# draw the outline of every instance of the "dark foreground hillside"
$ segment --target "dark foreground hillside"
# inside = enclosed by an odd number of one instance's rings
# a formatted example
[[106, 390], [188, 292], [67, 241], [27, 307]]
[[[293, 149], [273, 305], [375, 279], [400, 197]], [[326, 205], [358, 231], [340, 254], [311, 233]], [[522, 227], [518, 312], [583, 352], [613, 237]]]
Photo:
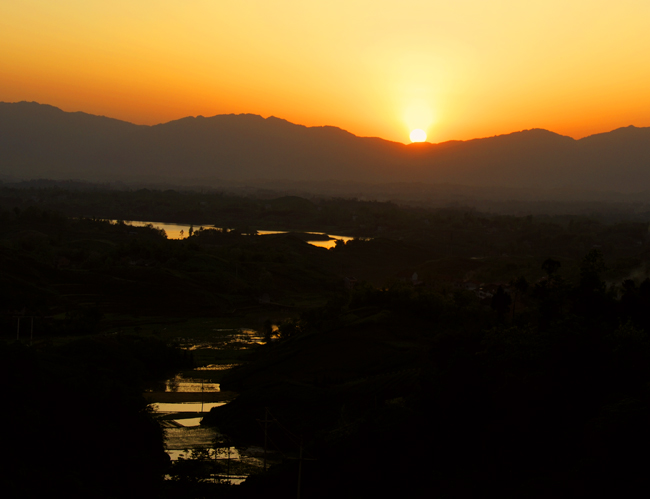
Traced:
[[54, 495], [73, 498], [160, 497], [163, 490], [163, 478], [169, 467], [169, 456], [165, 453], [162, 429], [153, 418], [142, 393], [145, 383], [158, 379], [170, 369], [186, 365], [189, 360], [179, 351], [168, 347], [160, 341], [129, 336], [84, 338], [58, 345], [42, 343], [35, 347], [0, 341], [1, 388], [5, 402], [0, 418], [0, 422], [5, 432], [3, 439], [9, 457], [0, 470], [2, 496], [33, 498]]
[[[7, 406], [1, 417], [16, 459], [3, 469], [3, 482], [13, 495], [38, 496], [46, 485], [71, 497], [203, 497], [225, 493], [237, 497], [291, 497], [296, 493], [301, 469], [301, 497], [368, 497], [389, 494], [417, 497], [585, 497], [646, 491], [650, 371], [650, 289], [647, 215], [612, 222], [585, 216], [502, 216], [461, 209], [430, 210], [355, 200], [262, 199], [170, 191], [89, 192], [28, 188], [0, 189], [0, 352]], [[149, 412], [141, 391], [146, 383], [163, 380], [192, 362], [170, 344], [196, 346], [188, 336], [208, 341], [220, 335], [218, 328], [253, 328], [264, 342], [247, 350], [188, 350], [207, 364], [217, 360], [237, 368], [217, 372], [213, 380], [235, 400], [205, 416], [203, 425], [216, 425], [223, 434], [213, 445], [264, 446], [265, 437], [273, 466], [233, 488], [214, 484], [207, 449], [169, 468], [162, 446], [162, 433]], [[153, 226], [135, 227], [118, 220], [123, 213], [180, 213], [193, 231], [175, 241]], [[327, 249], [305, 243], [311, 223], [324, 232], [358, 236]], [[292, 233], [259, 235], [256, 230], [280, 228]], [[88, 215], [89, 206], [117, 223]], [[286, 226], [261, 226], [264, 219]]]
[[597, 251], [584, 257], [578, 282], [567, 283], [551, 262], [545, 263], [549, 278], [526, 290], [519, 298], [526, 309], [512, 318], [501, 314], [509, 304], [494, 298], [487, 308], [469, 293], [438, 294], [401, 285], [384, 290], [360, 289], [318, 311], [303, 315], [300, 321], [285, 326], [284, 339], [255, 353], [250, 364], [232, 371], [222, 385], [242, 393], [233, 403], [213, 410], [203, 424], [214, 424], [241, 440], [263, 444], [263, 421], [267, 420], [269, 445], [287, 457], [285, 464], [240, 487], [246, 498], [269, 494], [279, 497], [295, 493], [301, 441], [303, 447], [302, 485], [304, 497], [367, 497], [386, 493], [422, 497], [587, 497], [636, 493], [650, 490], [647, 476], [650, 404], [650, 341], [646, 332], [650, 326], [644, 311], [650, 306], [650, 279], [638, 286], [627, 280], [618, 299], [599, 277], [602, 261]]

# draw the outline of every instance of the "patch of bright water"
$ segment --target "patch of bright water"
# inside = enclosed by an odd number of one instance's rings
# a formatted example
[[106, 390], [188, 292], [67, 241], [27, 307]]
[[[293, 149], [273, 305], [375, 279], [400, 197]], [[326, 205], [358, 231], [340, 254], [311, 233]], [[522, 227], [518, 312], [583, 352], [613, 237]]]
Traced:
[[220, 392], [220, 384], [208, 382], [202, 383], [199, 381], [179, 381], [175, 380], [167, 380], [165, 392], [172, 392], [196, 393], [207, 392]]
[[[189, 426], [191, 424], [199, 424], [200, 418], [173, 421], [186, 427], [166, 427], [166, 439], [167, 453], [172, 461], [176, 461], [180, 458], [190, 459], [192, 450], [200, 448], [207, 449], [211, 460], [218, 459], [221, 463], [221, 473], [213, 475], [215, 479], [229, 482], [234, 485], [240, 484], [248, 478], [248, 474], [242, 474], [242, 466], [248, 470], [243, 473], [247, 473], [255, 469], [262, 470], [264, 465], [264, 450], [259, 447], [249, 447], [241, 450], [234, 447], [229, 447], [214, 449], [214, 441], [221, 435], [214, 429], [209, 427]], [[231, 474], [224, 473], [224, 464], [228, 461]], [[274, 459], [275, 453], [269, 453], [267, 456], [270, 464]]]
[[[199, 426], [203, 418], [193, 413], [208, 412], [211, 408], [225, 405], [226, 402], [212, 402], [166, 403], [160, 402], [152, 405], [156, 413], [169, 415], [159, 422], [165, 429], [165, 441], [168, 454], [173, 462], [181, 456], [189, 459], [189, 450], [200, 448], [211, 449], [218, 434], [214, 428]], [[263, 335], [252, 329], [215, 329], [212, 341], [197, 341], [191, 338], [183, 338], [175, 344], [181, 348], [189, 350], [233, 348], [235, 346], [242, 348], [258, 343], [263, 343]], [[181, 373], [165, 382], [165, 392], [197, 393], [197, 400], [201, 393], [220, 391], [220, 383], [203, 382], [199, 379], [184, 378]], [[230, 459], [253, 468], [262, 468], [263, 464], [260, 458], [254, 455], [241, 455], [236, 448], [230, 447]], [[239, 364], [214, 364], [196, 368], [196, 370], [211, 370], [216, 371], [227, 370]], [[230, 477], [218, 476], [220, 480], [228, 480], [233, 484], [241, 483], [246, 479], [246, 475], [231, 475]], [[218, 459], [227, 458], [228, 450], [222, 448]]]
[[[183, 239], [189, 236], [190, 226], [197, 230], [201, 227], [184, 224], [140, 221], [125, 221], [125, 223], [138, 227], [142, 227], [150, 224], [159, 229], [163, 229], [169, 239]], [[305, 232], [309, 234], [328, 236], [333, 239], [327, 240], [305, 241], [312, 245], [329, 249], [335, 246], [337, 240], [342, 240], [346, 242], [354, 238], [346, 236], [333, 235], [317, 232]], [[287, 233], [287, 231], [266, 231], [261, 230], [257, 231], [259, 235], [280, 234]], [[204, 226], [204, 228], [212, 228], [223, 229], [214, 226]], [[117, 220], [109, 220], [114, 224]]]
[[199, 380], [184, 378], [181, 374], [177, 374], [174, 378], [165, 381], [165, 392], [182, 393], [220, 392], [220, 384], [211, 382], [203, 382]]
[[237, 345], [240, 347], [243, 345], [264, 344], [264, 334], [253, 329], [243, 328], [237, 329], [212, 329], [213, 332], [218, 333], [212, 339], [198, 341], [192, 338], [178, 338], [175, 343], [177, 347], [190, 351], [210, 349], [218, 350], [223, 348], [228, 345], [232, 346]]
[[227, 370], [237, 366], [238, 364], [212, 364], [204, 366], [195, 368], [195, 370], [205, 370], [214, 371]]
[[175, 423], [181, 426], [189, 428], [190, 427], [199, 427], [203, 417], [198, 417], [196, 418], [192, 418], [173, 420]]
[[282, 234], [287, 232], [285, 231], [273, 231], [259, 230], [257, 231], [258, 235], [267, 235]]
[[225, 405], [225, 402], [211, 402], [207, 403], [195, 402], [188, 402], [186, 403], [156, 403], [152, 404], [155, 413], [165, 413], [188, 412], [201, 412], [203, 406], [203, 412], [207, 412], [214, 407]]
[[220, 392], [220, 384], [208, 382], [203, 383], [195, 380], [187, 381], [167, 380], [165, 392], [179, 392], [190, 393], [213, 392]]
[[[306, 234], [310, 234], [330, 237], [332, 239], [326, 240], [306, 240], [307, 243], [318, 247], [322, 247], [328, 249], [335, 247], [336, 243], [336, 240], [342, 240], [345, 242], [354, 239], [353, 237], [334, 235], [318, 232], [306, 232]], [[288, 233], [285, 231], [265, 231], [259, 230], [257, 234], [262, 235], [277, 234]]]
[[223, 480], [228, 481], [233, 485], [238, 485], [244, 482], [248, 476], [246, 475], [239, 475], [241, 476], [235, 475], [226, 476], [224, 475], [219, 475], [219, 477]]
[[201, 447], [211, 447], [217, 435], [217, 431], [211, 427], [195, 427], [165, 428], [167, 452], [173, 460], [177, 459], [180, 454], [185, 453], [185, 449], [193, 449]]
[[[169, 223], [138, 221], [125, 221], [126, 224], [138, 227], [142, 227], [150, 224], [159, 229], [163, 229], [169, 239], [181, 239], [189, 236], [190, 225]], [[115, 224], [116, 220], [109, 220]], [[195, 227], [197, 230], [199, 227]]]
[[[217, 455], [217, 459], [221, 460], [230, 458], [232, 460], [242, 460], [254, 465], [261, 463], [263, 466], [263, 461], [256, 458], [251, 458], [247, 456], [240, 455], [239, 450], [235, 447], [224, 447], [218, 449]], [[204, 446], [198, 446], [186, 448], [186, 450], [177, 449], [172, 451], [168, 450], [168, 453], [173, 460], [181, 456], [187, 458], [190, 453], [185, 451], [201, 447], [208, 447], [210, 450], [211, 457], [214, 457], [214, 449], [211, 448], [211, 445], [206, 445]]]

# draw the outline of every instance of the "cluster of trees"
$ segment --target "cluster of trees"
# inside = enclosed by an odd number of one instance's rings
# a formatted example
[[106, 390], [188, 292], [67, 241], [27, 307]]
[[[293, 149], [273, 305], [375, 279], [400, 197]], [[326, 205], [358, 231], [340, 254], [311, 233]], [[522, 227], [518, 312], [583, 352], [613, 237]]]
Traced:
[[162, 378], [172, 369], [191, 365], [191, 359], [182, 352], [152, 338], [113, 335], [85, 338], [57, 345], [50, 343], [31, 348], [19, 342], [0, 342], [1, 388], [6, 404], [0, 416], [0, 424], [7, 430], [4, 439], [8, 457], [0, 471], [3, 493], [9, 497], [37, 497], [44, 494], [61, 494], [67, 497], [159, 497], [170, 461], [164, 449], [163, 432], [155, 420], [143, 396], [145, 385]]
[[[246, 236], [235, 230], [198, 229], [182, 241], [166, 239], [164, 232], [151, 226], [137, 227], [120, 221], [112, 223], [102, 219], [66, 218], [55, 212], [31, 206], [25, 209], [0, 210], [0, 216], [5, 222], [0, 229], [0, 281], [4, 283], [0, 291], [1, 328], [7, 331], [15, 327], [15, 315], [34, 315], [39, 317], [37, 328], [42, 333], [45, 328], [57, 334], [74, 334], [96, 332], [101, 319], [115, 313], [135, 313], [139, 315], [182, 314], [198, 308], [208, 315], [257, 302], [264, 293], [277, 297], [306, 290], [319, 293], [332, 288], [335, 280], [319, 262], [328, 255], [326, 250], [318, 251], [295, 237], [284, 235], [257, 237]], [[48, 322], [40, 319], [47, 316], [54, 319]]]
[[[560, 262], [549, 258], [541, 264], [548, 277], [533, 285], [518, 284], [518, 309], [504, 314], [461, 289], [446, 294], [398, 283], [386, 289], [363, 285], [323, 306], [279, 327], [281, 340], [254, 354], [255, 362], [231, 373], [221, 384], [243, 390], [241, 397], [227, 407], [213, 410], [214, 423], [231, 428], [241, 438], [260, 438], [252, 420], [245, 427], [246, 411], [258, 415], [264, 403], [285, 418], [281, 423], [307, 438], [306, 450], [318, 459], [318, 464], [310, 464], [306, 486], [314, 497], [328, 497], [335, 492], [345, 498], [388, 491], [421, 497], [439, 494], [453, 496], [545, 497], [549, 495], [580, 497], [650, 490], [645, 471], [648, 464], [650, 397], [650, 339], [647, 334], [650, 279], [608, 285], [602, 278], [604, 267], [602, 255], [595, 249], [582, 258], [578, 280], [572, 281], [563, 276]], [[275, 476], [248, 485], [251, 497], [265, 489], [290, 491], [296, 463], [287, 462]], [[341, 369], [342, 358], [357, 356], [347, 378]], [[377, 350], [397, 345], [390, 351], [370, 362]], [[317, 396], [309, 398], [304, 384], [310, 384]], [[320, 351], [323, 358], [311, 357], [313, 349]], [[364, 337], [365, 351], [357, 346]], [[300, 410], [300, 419], [290, 417]]]
[[251, 197], [212, 191], [208, 192], [140, 189], [136, 190], [118, 190], [89, 185], [84, 190], [45, 185], [33, 186], [28, 185], [21, 188], [0, 186], [0, 206], [10, 207], [36, 205], [40, 207], [58, 211], [68, 216], [130, 220], [151, 220], [202, 225], [212, 225], [244, 228], [250, 226], [264, 226], [289, 229], [322, 230], [333, 227], [347, 229], [358, 227], [374, 230], [378, 226], [400, 226], [410, 223], [408, 214], [393, 203], [336, 199], [307, 199], [295, 196]]
[[452, 249], [457, 254], [468, 249], [475, 251], [478, 245], [493, 254], [507, 254], [563, 255], [578, 258], [596, 244], [609, 254], [632, 248], [646, 241], [648, 213], [628, 213], [626, 218], [616, 217], [609, 221], [605, 208], [594, 215], [537, 215], [519, 216], [481, 213], [472, 208], [435, 208], [411, 207], [389, 202], [366, 201], [351, 199], [286, 196], [273, 197], [273, 193], [262, 193], [257, 197], [214, 192], [159, 190], [118, 190], [92, 186], [81, 189], [45, 185], [35, 186], [28, 184], [21, 188], [0, 186], [0, 207], [24, 209], [31, 205], [57, 211], [67, 216], [130, 220], [151, 220], [223, 227], [235, 227], [246, 232], [250, 227], [273, 229], [289, 229], [349, 234], [364, 237], [387, 236], [425, 242], [430, 245], [441, 242], [440, 251]]
[[[587, 217], [486, 215], [469, 210], [407, 208], [391, 203], [296, 198], [258, 199], [211, 193], [82, 191], [54, 188], [23, 190], [0, 187], [0, 237], [0, 326], [6, 336], [15, 335], [15, 314], [37, 315], [37, 329], [55, 335], [90, 335], [55, 347], [50, 340], [30, 349], [18, 343], [0, 343], [4, 389], [17, 408], [3, 413], [5, 428], [16, 428], [16, 460], [2, 472], [14, 492], [36, 471], [48, 483], [89, 496], [127, 496], [127, 482], [140, 490], [158, 486], [167, 465], [161, 445], [161, 434], [141, 397], [142, 380], [160, 377], [164, 367], [184, 363], [183, 357], [151, 339], [96, 336], [111, 314], [167, 315], [232, 314], [237, 306], [257, 305], [263, 292], [290, 300], [309, 294], [327, 305], [310, 309], [279, 324], [263, 323], [267, 344], [251, 353], [250, 362], [226, 375], [221, 386], [243, 392], [235, 401], [213, 412], [213, 422], [237, 439], [260, 443], [259, 420], [268, 405], [287, 428], [304, 437], [305, 451], [319, 460], [305, 466], [304, 484], [312, 497], [358, 497], [387, 492], [425, 496], [523, 496], [619, 494], [646, 487], [644, 450], [650, 445], [650, 338], [650, 281], [647, 277], [647, 221], [606, 222]], [[247, 236], [264, 222], [267, 228], [339, 229], [374, 238], [339, 243], [330, 251], [308, 245], [293, 235]], [[169, 240], [158, 229], [83, 217], [90, 215], [116, 219], [140, 218], [239, 228], [234, 230], [196, 229], [183, 240]], [[295, 461], [239, 489], [239, 495], [287, 494], [294, 490]], [[470, 277], [504, 284], [487, 301], [453, 284]], [[173, 469], [180, 483], [201, 472], [198, 458]], [[418, 271], [422, 285], [394, 279], [398, 270]], [[47, 448], [42, 464], [29, 455], [36, 446]], [[92, 458], [80, 461], [79, 448]]]
[[[3, 303], [5, 311], [18, 311], [26, 307], [37, 316], [67, 313], [71, 332], [82, 317], [83, 327], [90, 326], [88, 310], [106, 314], [106, 301], [118, 304], [124, 278], [135, 279], [147, 288], [155, 284], [155, 290], [138, 294], [140, 300], [149, 295], [152, 307], [159, 299], [160, 286], [179, 290], [188, 288], [189, 297], [180, 299], [179, 304], [186, 306], [188, 301], [221, 310], [233, 307], [229, 301], [255, 301], [263, 294], [276, 297], [310, 290], [315, 294], [329, 293], [342, 286], [342, 276], [360, 277], [379, 283], [408, 265], [428, 284], [445, 279], [463, 279], [470, 275], [485, 282], [505, 282], [523, 274], [532, 283], [543, 275], [535, 256], [545, 248], [555, 248], [554, 256], [568, 275], [579, 273], [579, 258], [573, 257], [582, 249], [597, 246], [608, 255], [607, 279], [617, 280], [643, 268], [647, 245], [645, 224], [629, 223], [606, 225], [573, 219], [536, 220], [531, 217], [490, 217], [475, 213], [441, 210], [430, 215], [429, 226], [408, 233], [403, 241], [385, 238], [339, 242], [331, 252], [315, 249], [288, 235], [247, 237], [242, 231], [197, 228], [184, 240], [167, 240], [163, 232], [151, 226], [139, 227], [99, 219], [67, 218], [59, 213], [33, 206], [1, 211], [0, 250], [4, 255], [4, 279], [10, 276]], [[80, 286], [79, 295], [97, 297], [80, 304], [66, 305], [59, 294], [62, 284]], [[499, 253], [515, 240], [522, 240], [528, 254], [522, 256]], [[416, 212], [389, 206], [391, 210], [408, 218]], [[475, 258], [490, 248], [500, 256]], [[590, 234], [583, 242], [577, 243], [572, 239], [577, 233], [581, 241]], [[200, 299], [192, 298], [199, 288], [202, 295]], [[587, 244], [598, 240], [602, 245]], [[542, 240], [555, 242], [543, 245]]]

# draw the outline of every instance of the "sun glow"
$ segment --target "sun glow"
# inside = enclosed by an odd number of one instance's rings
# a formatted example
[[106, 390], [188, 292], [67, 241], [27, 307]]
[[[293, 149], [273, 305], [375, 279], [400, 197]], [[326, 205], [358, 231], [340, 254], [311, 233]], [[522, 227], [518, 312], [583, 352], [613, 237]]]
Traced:
[[435, 121], [429, 99], [419, 98], [410, 98], [410, 104], [403, 107], [403, 121], [406, 126], [406, 130], [410, 130], [410, 138], [411, 142], [424, 142], [427, 138], [427, 131], [432, 126]]
[[413, 129], [410, 134], [410, 138], [411, 142], [422, 142], [426, 141], [427, 135], [425, 131], [421, 129]]
[[576, 138], [632, 124], [650, 126], [650, 65], [641, 63], [650, 49], [647, 20], [650, 15], [650, 1], [597, 2], [587, 0], [531, 2], [504, 0], [497, 7], [486, 1], [442, 2], [301, 1], [295, 0], [234, 2], [157, 0], [65, 1], [29, 0], [0, 2], [0, 102], [35, 101], [50, 104], [67, 111], [80, 111], [150, 125], [196, 115], [248, 113], [279, 117], [303, 126], [338, 126], [356, 135], [405, 142], [411, 130], [423, 129], [433, 142], [491, 136], [531, 128], [543, 128]]

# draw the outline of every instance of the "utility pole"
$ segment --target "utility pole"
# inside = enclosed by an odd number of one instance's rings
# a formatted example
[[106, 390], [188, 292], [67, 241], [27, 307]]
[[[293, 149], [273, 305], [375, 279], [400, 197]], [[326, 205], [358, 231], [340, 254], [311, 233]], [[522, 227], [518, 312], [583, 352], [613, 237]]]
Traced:
[[17, 315], [19, 316], [13, 316], [18, 319], [17, 320], [17, 333], [16, 340], [19, 341], [20, 331], [20, 323], [22, 318], [30, 318], [31, 320], [30, 337], [30, 347], [32, 344], [33, 340], [34, 318], [36, 316]]
[[264, 423], [264, 456], [263, 460], [264, 464], [264, 471], [267, 472], [267, 458], [268, 436], [268, 423], [276, 421], [274, 420], [269, 420], [269, 414], [268, 407], [265, 407], [265, 416], [263, 420], [257, 420]]
[[[304, 437], [301, 436], [299, 448], [298, 478], [297, 485], [297, 499], [300, 499], [301, 495], [301, 485], [302, 467], [303, 461], [313, 461], [317, 459], [313, 458], [304, 458]], [[296, 459], [294, 458], [288, 458], [291, 459]]]
[[[228, 454], [227, 471], [227, 478], [229, 484], [230, 482], [230, 472], [231, 454], [231, 450], [230, 445], [229, 445], [227, 449]], [[229, 441], [228, 444], [230, 444], [231, 443]]]
[[301, 436], [299, 455], [298, 479], [297, 488], [297, 499], [300, 499], [301, 489], [301, 474], [302, 470], [303, 454], [303, 439]]
[[265, 407], [264, 431], [264, 472], [268, 471], [267, 470], [267, 454], [268, 432], [268, 407]]
[[215, 441], [214, 455], [213, 476], [213, 483], [217, 483], [218, 459], [218, 454], [216, 445]]

